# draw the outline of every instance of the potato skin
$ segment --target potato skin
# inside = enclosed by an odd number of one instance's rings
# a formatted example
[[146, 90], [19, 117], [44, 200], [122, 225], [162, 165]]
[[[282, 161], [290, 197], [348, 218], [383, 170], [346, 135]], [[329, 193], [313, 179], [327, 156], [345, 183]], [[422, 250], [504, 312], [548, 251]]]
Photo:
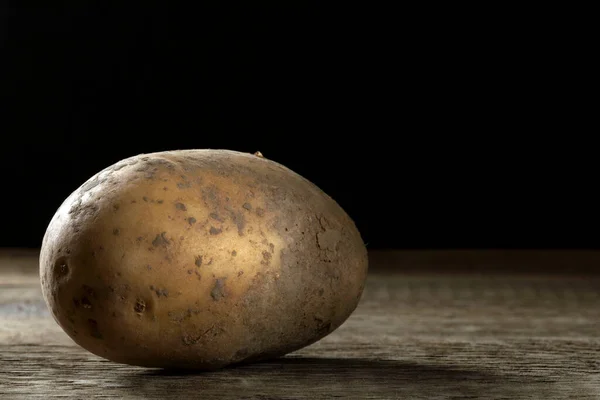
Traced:
[[116, 362], [149, 367], [214, 369], [233, 364], [281, 356], [315, 342], [339, 327], [355, 309], [361, 297], [368, 269], [367, 252], [356, 226], [340, 206], [312, 183], [282, 165], [259, 156], [227, 150], [179, 150], [138, 155], [121, 161], [96, 174], [68, 197], [51, 220], [43, 240], [40, 258], [40, 271], [43, 295], [56, 321], [75, 342], [92, 353]]

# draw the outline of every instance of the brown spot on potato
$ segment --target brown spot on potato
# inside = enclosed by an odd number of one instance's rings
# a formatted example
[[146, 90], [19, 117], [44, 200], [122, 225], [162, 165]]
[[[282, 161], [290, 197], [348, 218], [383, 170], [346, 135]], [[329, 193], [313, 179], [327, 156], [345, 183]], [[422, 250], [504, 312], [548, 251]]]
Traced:
[[149, 170], [150, 168], [150, 164], [146, 164], [146, 165], [141, 166], [135, 169], [136, 172], [145, 172]]
[[190, 225], [192, 225], [196, 223], [198, 221], [193, 217], [189, 217], [187, 220]]
[[88, 319], [88, 326], [90, 331], [90, 335], [93, 337], [98, 339], [102, 339], [103, 337], [99, 330], [97, 321], [93, 319]]
[[210, 186], [202, 189], [202, 195], [204, 202], [208, 201], [214, 204], [218, 204], [219, 203], [218, 198], [216, 193], [217, 189], [214, 185]]
[[134, 307], [134, 311], [137, 313], [142, 313], [144, 312], [146, 308], [146, 304], [144, 300], [140, 299], [138, 299], [135, 304]]
[[175, 205], [176, 209], [180, 210], [181, 211], [187, 211], [187, 207], [185, 206], [186, 205], [180, 202], [177, 202]]
[[56, 278], [66, 277], [69, 273], [69, 267], [65, 257], [60, 257], [56, 262], [53, 271]]
[[158, 205], [159, 204], [163, 204], [164, 202], [164, 200], [157, 200]]
[[162, 233], [156, 235], [155, 239], [152, 242], [153, 247], [166, 246], [169, 244], [169, 240], [166, 237], [166, 232], [162, 232]]
[[155, 292], [158, 298], [162, 297], [160, 296], [167, 297], [169, 296], [169, 291], [166, 289], [156, 289]]
[[209, 214], [210, 218], [211, 218], [220, 222], [224, 222], [224, 218], [220, 217], [218, 214], [213, 212]]
[[234, 249], [231, 253], [231, 255], [235, 257], [237, 255], [237, 251], [235, 250]]
[[120, 234], [120, 230], [119, 228], [115, 228], [114, 230], [113, 228], [113, 235], [118, 236]]
[[186, 271], [188, 272], [187, 273], [191, 275], [193, 272], [194, 271], [190, 269]]
[[252, 208], [251, 204], [246, 202], [246, 203], [243, 204], [243, 208], [250, 211], [252, 210]]
[[113, 207], [113, 211], [115, 211], [115, 212], [119, 210], [120, 206], [119, 204], [114, 204]]
[[218, 229], [213, 226], [212, 225], [209, 231], [210, 234], [213, 235], [217, 235], [221, 233], [222, 231], [222, 229]]
[[232, 218], [236, 225], [238, 229], [238, 234], [243, 237], [244, 231], [243, 233], [246, 224], [245, 217], [244, 215], [239, 212], [235, 213], [236, 212], [231, 212], [231, 214]]
[[200, 255], [195, 257], [195, 264], [197, 267], [201, 267], [203, 261], [203, 257]]
[[222, 298], [226, 296], [225, 287], [225, 283], [226, 277], [224, 277], [216, 279], [215, 284], [210, 294], [212, 298], [214, 301], [218, 301], [222, 299]]
[[267, 251], [262, 251], [263, 259], [261, 262], [261, 264], [265, 265], [269, 265], [272, 257], [272, 254]]
[[263, 217], [265, 212], [264, 209], [260, 208], [256, 208], [256, 214], [261, 217]]
[[147, 196], [143, 196], [143, 201], [148, 202], [149, 200]]
[[151, 265], [148, 265], [146, 266], [147, 270], [152, 270], [152, 269]]
[[198, 337], [196, 338], [190, 335], [186, 334], [182, 336], [182, 343], [187, 346], [189, 346], [195, 344], [200, 338]]

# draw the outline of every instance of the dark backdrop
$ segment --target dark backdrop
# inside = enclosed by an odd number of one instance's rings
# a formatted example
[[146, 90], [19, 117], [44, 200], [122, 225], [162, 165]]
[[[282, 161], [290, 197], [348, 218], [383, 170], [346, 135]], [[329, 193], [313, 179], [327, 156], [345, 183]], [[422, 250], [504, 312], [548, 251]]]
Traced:
[[545, 24], [539, 10], [467, 10], [434, 8], [382, 10], [364, 9], [327, 10], [297, 6], [262, 7], [176, 8], [167, 3], [110, 6], [81, 2], [73, 6], [34, 8], [4, 5], [2, 13], [2, 116], [0, 150], [2, 173], [0, 246], [39, 247], [45, 227], [62, 200], [95, 172], [125, 157], [154, 151], [188, 148], [225, 148], [251, 152], [258, 151], [307, 177], [336, 199], [353, 217], [370, 248], [511, 247], [595, 247], [597, 226], [596, 155], [590, 139], [574, 139], [574, 133], [588, 133], [579, 117], [592, 106], [578, 103], [570, 88], [578, 85], [577, 63], [585, 64], [573, 42], [564, 42], [559, 22]]

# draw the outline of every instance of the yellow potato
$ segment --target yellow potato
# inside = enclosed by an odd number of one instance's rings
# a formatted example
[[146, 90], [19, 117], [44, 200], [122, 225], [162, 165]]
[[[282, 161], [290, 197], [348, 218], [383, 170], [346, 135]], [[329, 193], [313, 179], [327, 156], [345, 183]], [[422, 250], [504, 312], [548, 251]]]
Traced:
[[55, 214], [44, 237], [40, 259], [40, 273], [44, 297], [56, 321], [74, 341], [94, 354], [116, 362], [151, 367], [213, 369], [231, 364], [281, 356], [315, 342], [339, 327], [356, 308], [363, 290], [368, 267], [366, 250], [355, 224], [338, 204], [313, 184], [280, 164], [255, 155], [226, 150], [181, 150], [139, 155], [123, 160], [95, 175], [67, 198]]

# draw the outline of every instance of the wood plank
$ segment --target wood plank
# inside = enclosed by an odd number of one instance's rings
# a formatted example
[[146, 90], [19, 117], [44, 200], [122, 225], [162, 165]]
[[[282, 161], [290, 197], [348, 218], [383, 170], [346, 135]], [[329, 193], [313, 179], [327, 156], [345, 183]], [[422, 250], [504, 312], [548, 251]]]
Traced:
[[[68, 398], [156, 399], [173, 398], [312, 399], [340, 397], [362, 399], [438, 399], [465, 398], [600, 399], [600, 276], [547, 273], [505, 273], [498, 270], [482, 273], [462, 272], [450, 274], [446, 269], [412, 268], [404, 264], [393, 270], [373, 266], [359, 307], [345, 324], [323, 340], [282, 359], [207, 373], [187, 374], [115, 364], [93, 355], [74, 344], [52, 319], [41, 297], [34, 254], [0, 261], [0, 305], [0, 399]], [[416, 257], [413, 265], [450, 265], [442, 256], [436, 263]], [[373, 254], [371, 259], [381, 259], [381, 254]], [[21, 268], [15, 268], [15, 260], [20, 260]], [[6, 284], [9, 275], [14, 283]]]

